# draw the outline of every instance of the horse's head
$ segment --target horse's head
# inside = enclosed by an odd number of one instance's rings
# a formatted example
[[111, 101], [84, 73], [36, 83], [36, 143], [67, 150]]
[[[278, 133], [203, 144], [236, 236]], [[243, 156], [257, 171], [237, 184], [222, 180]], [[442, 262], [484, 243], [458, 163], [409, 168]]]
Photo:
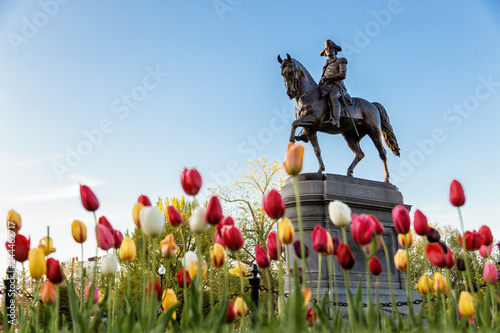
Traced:
[[278, 58], [277, 56], [278, 61], [281, 65], [281, 74], [283, 77], [286, 88], [286, 93], [290, 99], [297, 97], [298, 91], [299, 75], [299, 71], [297, 67], [288, 53], [287, 54], [287, 58], [283, 60], [278, 54]]

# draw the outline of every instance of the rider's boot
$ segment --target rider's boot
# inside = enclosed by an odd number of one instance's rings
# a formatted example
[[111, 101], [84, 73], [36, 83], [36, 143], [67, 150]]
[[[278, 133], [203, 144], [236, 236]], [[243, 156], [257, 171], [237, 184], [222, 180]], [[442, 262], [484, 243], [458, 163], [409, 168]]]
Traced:
[[329, 96], [330, 98], [331, 116], [329, 120], [326, 122], [332, 124], [334, 127], [339, 128], [340, 126], [339, 120], [340, 116], [340, 107], [341, 109], [340, 103], [337, 98], [331, 95]]

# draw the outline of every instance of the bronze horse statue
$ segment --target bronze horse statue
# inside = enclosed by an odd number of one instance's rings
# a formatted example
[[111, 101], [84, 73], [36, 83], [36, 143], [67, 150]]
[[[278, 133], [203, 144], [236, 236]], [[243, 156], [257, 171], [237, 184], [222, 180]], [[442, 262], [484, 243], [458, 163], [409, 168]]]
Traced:
[[[347, 176], [352, 176], [355, 167], [365, 156], [360, 147], [360, 141], [366, 134], [370, 137], [378, 151], [384, 166], [385, 177], [384, 182], [389, 182], [389, 174], [387, 166], [387, 154], [382, 142], [382, 135], [387, 145], [396, 156], [400, 156], [397, 140], [385, 109], [380, 103], [375, 102], [371, 103], [361, 98], [352, 98], [352, 105], [348, 107], [352, 118], [343, 110], [340, 118], [340, 127], [336, 128], [324, 121], [328, 119], [329, 107], [327, 98], [321, 98], [317, 84], [305, 67], [298, 61], [287, 54], [287, 58], [283, 60], [278, 54], [278, 60], [281, 65], [281, 75], [283, 76], [286, 88], [286, 93], [290, 99], [296, 98], [295, 114], [296, 120], [292, 123], [291, 128], [290, 143], [297, 140], [306, 142], [310, 141], [319, 163], [318, 174], [326, 170], [322, 159], [317, 137], [317, 131], [332, 134], [342, 134], [349, 147], [354, 153], [355, 157], [347, 171]], [[295, 135], [297, 127], [302, 127], [304, 133], [297, 136]], [[343, 109], [347, 107], [343, 105]]]

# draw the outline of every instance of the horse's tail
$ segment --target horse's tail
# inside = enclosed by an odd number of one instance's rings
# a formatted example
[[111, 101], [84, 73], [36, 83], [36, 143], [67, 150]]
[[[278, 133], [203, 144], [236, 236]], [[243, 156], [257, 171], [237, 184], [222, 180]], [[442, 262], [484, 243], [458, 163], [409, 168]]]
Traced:
[[381, 120], [382, 134], [388, 147], [389, 147], [395, 156], [400, 156], [400, 149], [394, 132], [388, 115], [385, 109], [381, 104], [377, 102], [371, 103], [376, 106], [381, 116]]

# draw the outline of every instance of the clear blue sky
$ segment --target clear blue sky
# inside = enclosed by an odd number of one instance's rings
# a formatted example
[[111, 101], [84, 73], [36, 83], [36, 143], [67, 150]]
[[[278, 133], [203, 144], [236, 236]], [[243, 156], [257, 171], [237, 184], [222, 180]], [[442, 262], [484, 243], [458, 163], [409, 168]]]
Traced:
[[[23, 216], [23, 234], [31, 235], [33, 247], [45, 234], [47, 225], [51, 227], [59, 260], [80, 254], [69, 233], [72, 219], [81, 219], [92, 229], [92, 216], [80, 207], [78, 183], [91, 184], [101, 201], [100, 215], [106, 215], [116, 229], [132, 228], [131, 209], [139, 194], [147, 194], [151, 199], [182, 194], [178, 177], [183, 167], [197, 166], [207, 184], [228, 184], [242, 175], [247, 159], [265, 155], [269, 160], [284, 159], [294, 107], [286, 94], [276, 56], [288, 54], [301, 61], [318, 81], [325, 59], [319, 55], [325, 39], [332, 39], [345, 49], [340, 55], [349, 59], [346, 85], [351, 95], [382, 103], [388, 111], [401, 148], [402, 158], [389, 157], [389, 168], [407, 203], [424, 210], [430, 221], [458, 226], [455, 210], [448, 203], [448, 183], [455, 177], [464, 183], [468, 197], [463, 213], [469, 230], [488, 223], [500, 239], [498, 196], [500, 101], [500, 5], [492, 1], [344, 1], [342, 6], [338, 1], [153, 1], [149, 2], [41, 0], [35, 1], [0, 0], [0, 218], [13, 208]], [[342, 137], [319, 135], [327, 172], [344, 174], [353, 157]], [[356, 167], [355, 176], [382, 181], [383, 167], [370, 140], [364, 139], [362, 145], [367, 157]], [[306, 144], [305, 172], [317, 171], [317, 163], [311, 146]], [[86, 254], [93, 254], [93, 235], [86, 244]], [[0, 270], [6, 269], [2, 259]]]

